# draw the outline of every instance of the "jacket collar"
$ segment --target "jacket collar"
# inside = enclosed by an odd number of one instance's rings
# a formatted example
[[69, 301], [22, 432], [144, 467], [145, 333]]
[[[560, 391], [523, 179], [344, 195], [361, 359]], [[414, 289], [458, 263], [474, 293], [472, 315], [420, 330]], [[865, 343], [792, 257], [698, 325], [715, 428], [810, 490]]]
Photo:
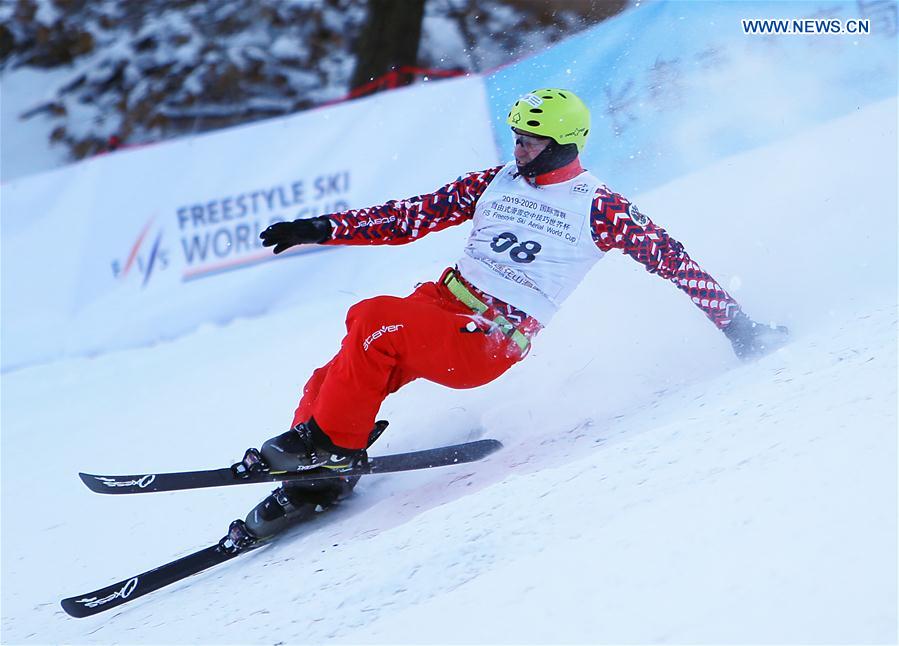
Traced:
[[533, 180], [529, 180], [530, 183], [540, 186], [561, 183], [572, 179], [582, 173], [583, 169], [577, 157], [566, 165], [562, 167], [541, 175], [536, 176]]

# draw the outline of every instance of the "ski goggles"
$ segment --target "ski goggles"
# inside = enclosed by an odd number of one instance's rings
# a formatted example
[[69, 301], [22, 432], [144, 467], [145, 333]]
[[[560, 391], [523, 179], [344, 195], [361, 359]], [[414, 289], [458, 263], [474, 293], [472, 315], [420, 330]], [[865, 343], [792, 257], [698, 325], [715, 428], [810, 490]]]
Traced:
[[547, 141], [551, 140], [551, 138], [528, 133], [514, 128], [512, 129], [513, 139], [516, 145], [521, 145], [527, 149], [531, 149], [542, 148], [546, 146]]
[[[476, 313], [483, 316], [491, 308], [467, 287], [457, 276], [455, 271], [448, 270], [441, 281], [457, 299]], [[493, 325], [518, 346], [524, 355], [530, 346], [530, 340], [517, 327], [501, 314], [497, 314], [492, 320]]]

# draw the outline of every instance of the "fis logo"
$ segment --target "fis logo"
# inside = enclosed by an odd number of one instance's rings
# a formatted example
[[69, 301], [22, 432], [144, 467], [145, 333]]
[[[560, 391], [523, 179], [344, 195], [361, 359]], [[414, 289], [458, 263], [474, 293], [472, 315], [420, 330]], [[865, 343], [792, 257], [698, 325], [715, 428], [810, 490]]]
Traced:
[[161, 247], [162, 233], [161, 229], [154, 238], [148, 235], [153, 223], [154, 217], [151, 217], [133, 244], [124, 263], [117, 259], [112, 261], [111, 267], [114, 278], [124, 280], [136, 269], [142, 277], [141, 288], [145, 287], [156, 270], [165, 270], [169, 265], [168, 252]]

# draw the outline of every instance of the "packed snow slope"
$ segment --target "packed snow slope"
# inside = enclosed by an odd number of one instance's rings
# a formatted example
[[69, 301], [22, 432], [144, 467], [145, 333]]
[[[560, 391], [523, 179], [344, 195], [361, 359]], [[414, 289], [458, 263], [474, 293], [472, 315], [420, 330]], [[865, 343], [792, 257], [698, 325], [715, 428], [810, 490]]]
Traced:
[[268, 317], [212, 327], [155, 347], [29, 368], [3, 375], [2, 530], [2, 642], [7, 643], [659, 643], [885, 643], [897, 640], [896, 102], [893, 98], [771, 146], [732, 158], [635, 199], [642, 210], [664, 226], [760, 320], [786, 323], [794, 331], [791, 345], [753, 364], [739, 364], [725, 339], [676, 288], [615, 253], [604, 258], [536, 342], [531, 356], [494, 384], [472, 391], [452, 391], [419, 381], [387, 400], [381, 414], [393, 423], [372, 453], [386, 453], [485, 437], [501, 438], [507, 448], [480, 464], [363, 479], [353, 499], [266, 547], [97, 618], [72, 620], [59, 609], [58, 599], [105, 585], [212, 543], [268, 491], [264, 486], [113, 498], [94, 495], [80, 485], [76, 472], [147, 472], [225, 465], [286, 426], [308, 373], [331, 357], [342, 336], [343, 313], [354, 301], [379, 293], [405, 294], [455, 260], [469, 228], [465, 225], [405, 247], [340, 250], [294, 259], [297, 281], [309, 281], [309, 298]]

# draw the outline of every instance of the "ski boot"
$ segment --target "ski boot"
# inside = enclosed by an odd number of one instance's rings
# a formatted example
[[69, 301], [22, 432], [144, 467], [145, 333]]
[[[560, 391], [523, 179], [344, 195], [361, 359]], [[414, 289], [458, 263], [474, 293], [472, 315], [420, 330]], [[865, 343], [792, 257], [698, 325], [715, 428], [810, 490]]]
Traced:
[[[303, 471], [322, 468], [337, 472], [350, 468], [366, 459], [365, 449], [352, 450], [336, 446], [317, 424], [313, 417], [308, 422], [298, 424], [290, 430], [266, 441], [260, 451], [261, 458], [270, 469], [276, 471]], [[369, 437], [368, 446], [387, 428], [387, 421], [378, 421]]]
[[308, 422], [298, 424], [290, 430], [266, 441], [262, 446], [260, 452], [262, 459], [274, 471], [304, 471], [324, 467], [335, 470], [345, 469], [353, 466], [359, 454], [365, 452], [343, 449], [335, 446], [318, 426], [312, 418]]
[[317, 513], [330, 507], [349, 494], [359, 479], [359, 475], [351, 478], [339, 478], [298, 483], [286, 483], [274, 490], [247, 515], [245, 522], [247, 528], [257, 539], [264, 539], [279, 533], [293, 525], [309, 519]]
[[245, 520], [246, 527], [252, 535], [259, 539], [265, 539], [278, 533], [295, 523], [310, 518], [315, 512], [316, 505], [291, 496], [287, 488], [282, 486], [276, 489], [253, 509], [249, 513]]
[[[316, 512], [326, 509], [351, 493], [360, 477], [356, 475], [302, 482], [286, 482], [276, 489], [247, 515], [246, 526], [253, 535], [260, 539], [270, 537], [297, 523], [311, 518]], [[335, 447], [318, 427], [314, 420], [310, 419], [308, 423], [298, 425], [289, 431], [265, 442], [260, 450], [241, 463], [248, 472], [258, 468], [259, 460], [271, 469], [287, 471], [325, 469], [333, 472], [365, 462], [368, 454], [364, 449], [341, 455], [339, 447]], [[369, 436], [369, 446], [381, 435], [388, 425], [387, 421], [378, 421]]]

